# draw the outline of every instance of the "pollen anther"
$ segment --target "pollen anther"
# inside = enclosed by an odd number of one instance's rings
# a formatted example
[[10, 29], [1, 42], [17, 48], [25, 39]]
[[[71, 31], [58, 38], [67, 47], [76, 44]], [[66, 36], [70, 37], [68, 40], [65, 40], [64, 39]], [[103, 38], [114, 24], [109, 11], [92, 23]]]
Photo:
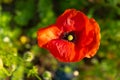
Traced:
[[70, 41], [72, 41], [74, 39], [73, 35], [69, 34], [71, 35], [68, 35], [67, 39]]

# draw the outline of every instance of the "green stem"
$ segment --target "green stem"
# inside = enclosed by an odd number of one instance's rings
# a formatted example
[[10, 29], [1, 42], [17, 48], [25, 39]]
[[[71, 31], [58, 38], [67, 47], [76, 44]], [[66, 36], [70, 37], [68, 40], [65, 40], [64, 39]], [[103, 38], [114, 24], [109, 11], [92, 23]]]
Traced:
[[11, 76], [11, 72], [10, 74], [5, 68], [2, 68], [2, 70], [7, 76]]
[[39, 79], [37, 80], [42, 80], [36, 73], [35, 76]]

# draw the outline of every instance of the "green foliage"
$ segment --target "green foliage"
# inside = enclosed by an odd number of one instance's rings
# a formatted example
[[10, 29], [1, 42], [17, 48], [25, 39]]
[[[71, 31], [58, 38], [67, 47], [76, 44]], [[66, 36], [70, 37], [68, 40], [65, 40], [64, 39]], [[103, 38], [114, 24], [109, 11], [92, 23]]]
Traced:
[[[120, 50], [119, 52], [120, 46], [120, 1], [118, 0], [0, 0], [0, 80], [53, 80], [51, 79], [58, 80], [111, 80], [120, 80]], [[93, 17], [96, 19], [100, 26], [101, 30], [101, 41], [100, 48], [96, 56], [90, 59], [85, 59], [79, 62], [75, 63], [61, 63], [56, 60], [51, 54], [48, 54], [49, 52], [43, 49], [39, 48], [36, 42], [36, 38], [37, 30], [40, 28], [45, 27], [53, 23], [55, 23], [56, 18], [65, 10], [69, 8], [74, 8], [80, 10], [86, 14], [89, 18]]]
[[[54, 23], [55, 19], [55, 17], [54, 13], [52, 9], [53, 5], [52, 4], [52, 0], [47, 1], [45, 0], [40, 0], [38, 3], [38, 8], [39, 16], [41, 20], [41, 22], [40, 26], [42, 27], [52, 23]], [[44, 6], [44, 7], [43, 8], [43, 6]]]
[[15, 72], [14, 70], [14, 72], [11, 79], [14, 80], [22, 80], [24, 75], [24, 67], [23, 66], [19, 66], [19, 68], [18, 66]]
[[35, 1], [33, 0], [29, 0], [23, 1], [25, 0], [22, 0], [18, 1], [14, 4], [16, 4], [15, 7], [15, 12], [14, 21], [19, 25], [23, 27], [23, 26], [27, 25], [30, 20], [35, 16], [34, 13], [35, 15], [34, 11], [35, 13]]

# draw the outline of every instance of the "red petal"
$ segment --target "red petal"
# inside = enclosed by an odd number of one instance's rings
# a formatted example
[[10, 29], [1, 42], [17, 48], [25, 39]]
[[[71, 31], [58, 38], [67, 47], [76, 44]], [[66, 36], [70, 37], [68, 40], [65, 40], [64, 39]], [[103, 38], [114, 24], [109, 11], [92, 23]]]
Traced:
[[86, 27], [86, 24], [88, 21], [87, 15], [86, 17], [82, 12], [78, 11], [77, 11], [74, 9], [69, 9], [65, 11], [62, 15], [58, 17], [56, 25], [61, 29], [63, 29], [63, 31], [69, 31], [67, 32], [75, 30], [80, 31], [84, 28], [85, 25]]
[[40, 29], [39, 29], [37, 33], [38, 44], [41, 48], [43, 46], [50, 41], [54, 39], [57, 39], [61, 33], [61, 32], [56, 26], [52, 25], [46, 28]]
[[95, 20], [94, 19], [90, 19], [91, 28], [92, 26], [93, 28], [94, 34], [92, 38], [93, 38], [92, 42], [87, 46], [86, 46], [88, 49], [88, 54], [87, 52], [86, 57], [90, 58], [91, 57], [95, 55], [99, 47], [100, 43], [100, 37], [101, 39], [100, 34], [100, 30], [99, 26]]
[[44, 47], [46, 48], [52, 53], [54, 57], [55, 57], [59, 60], [63, 62], [74, 62], [79, 61], [84, 58], [86, 54], [84, 53], [86, 53], [84, 48], [82, 49], [77, 49], [74, 44], [74, 43], [63, 40], [57, 39], [55, 39], [51, 41]]

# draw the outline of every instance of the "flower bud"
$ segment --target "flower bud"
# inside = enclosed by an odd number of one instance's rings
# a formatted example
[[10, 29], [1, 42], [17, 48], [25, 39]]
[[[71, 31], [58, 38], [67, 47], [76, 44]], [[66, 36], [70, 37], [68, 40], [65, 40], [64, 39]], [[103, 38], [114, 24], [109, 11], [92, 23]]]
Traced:
[[46, 80], [51, 80], [52, 76], [52, 75], [49, 71], [45, 71], [43, 74], [43, 78]]
[[30, 52], [29, 51], [25, 53], [24, 56], [24, 60], [28, 62], [32, 61], [34, 57], [34, 55]]

